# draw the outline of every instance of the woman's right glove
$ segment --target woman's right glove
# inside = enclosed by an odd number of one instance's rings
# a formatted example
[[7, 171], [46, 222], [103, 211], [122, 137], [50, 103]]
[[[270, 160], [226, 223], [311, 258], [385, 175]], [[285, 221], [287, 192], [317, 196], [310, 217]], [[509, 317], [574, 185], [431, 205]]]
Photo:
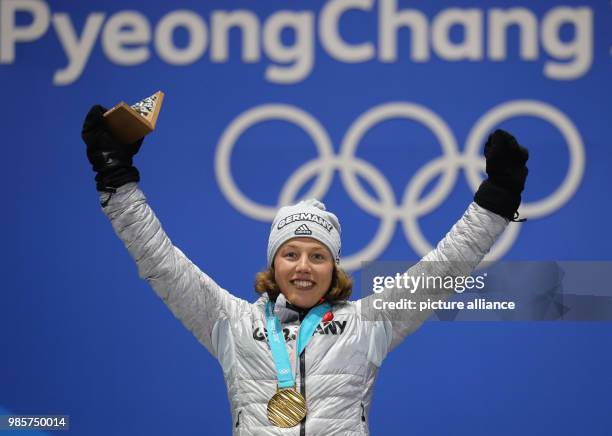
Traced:
[[524, 188], [528, 172], [526, 164], [529, 156], [528, 150], [520, 145], [513, 136], [504, 130], [499, 129], [490, 135], [485, 145], [484, 152], [486, 160], [486, 170], [488, 177], [480, 186], [474, 197], [475, 202], [486, 209], [513, 221], [518, 220], [518, 211], [521, 201], [521, 194]]
[[121, 186], [129, 182], [138, 182], [140, 179], [138, 170], [133, 166], [132, 159], [139, 149], [142, 143], [142, 139], [133, 144], [122, 144], [113, 137], [106, 124], [103, 115], [108, 109], [96, 104], [89, 111], [84, 121], [81, 136], [87, 147], [87, 157], [97, 175], [95, 176], [97, 190], [101, 192], [108, 192], [113, 193]]

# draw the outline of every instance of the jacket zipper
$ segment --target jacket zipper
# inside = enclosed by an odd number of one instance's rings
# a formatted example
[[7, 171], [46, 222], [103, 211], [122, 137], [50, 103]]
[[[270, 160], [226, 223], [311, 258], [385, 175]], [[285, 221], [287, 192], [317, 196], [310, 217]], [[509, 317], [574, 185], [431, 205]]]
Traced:
[[361, 413], [362, 411], [361, 419], [364, 424], [366, 422], [365, 411], [363, 403], [361, 403]]
[[[305, 377], [305, 355], [306, 349], [304, 349], [300, 356], [300, 392], [304, 399], [306, 400]], [[306, 436], [305, 422], [306, 418], [304, 418], [300, 424], [300, 436]]]
[[237, 428], [239, 427], [240, 423], [240, 416], [242, 412], [243, 411], [239, 411], [237, 416], [237, 420], [235, 426]]
[[[300, 356], [300, 392], [307, 404], [305, 384], [305, 356], [306, 350], [305, 347]], [[300, 422], [300, 436], [306, 436], [306, 430], [305, 425], [306, 417]], [[300, 326], [305, 316], [307, 311], [298, 311], [298, 317], [300, 324]]]

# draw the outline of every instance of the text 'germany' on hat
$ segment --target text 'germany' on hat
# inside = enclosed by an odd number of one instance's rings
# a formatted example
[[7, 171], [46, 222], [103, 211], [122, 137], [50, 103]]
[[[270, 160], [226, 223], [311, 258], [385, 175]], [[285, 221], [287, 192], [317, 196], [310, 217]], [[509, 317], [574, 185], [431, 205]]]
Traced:
[[294, 205], [281, 207], [273, 220], [269, 237], [267, 253], [267, 264], [269, 268], [272, 264], [275, 254], [282, 244], [290, 239], [300, 237], [307, 237], [315, 239], [324, 244], [330, 251], [336, 263], [339, 263], [341, 246], [340, 235], [341, 229], [337, 216], [326, 210], [324, 203], [314, 199], [308, 199]]

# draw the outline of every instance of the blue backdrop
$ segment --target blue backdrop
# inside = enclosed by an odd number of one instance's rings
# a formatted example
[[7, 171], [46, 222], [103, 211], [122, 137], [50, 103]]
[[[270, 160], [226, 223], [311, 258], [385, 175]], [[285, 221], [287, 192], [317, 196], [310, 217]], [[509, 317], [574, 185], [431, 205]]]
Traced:
[[[519, 260], [609, 260], [610, 178], [612, 11], [607, 1], [396, 1], [388, 0], [276, 1], [88, 1], [0, 0], [0, 135], [3, 152], [1, 223], [4, 230], [0, 308], [0, 406], [6, 413], [71, 415], [71, 433], [87, 435], [230, 434], [231, 422], [221, 369], [137, 275], [136, 269], [99, 208], [93, 177], [79, 136], [83, 116], [94, 102], [110, 106], [121, 100], [132, 103], [161, 89], [166, 97], [156, 131], [146, 139], [136, 161], [142, 176], [142, 187], [172, 240], [202, 269], [235, 294], [254, 301], [253, 276], [264, 267], [269, 222], [276, 205], [307, 195], [320, 197], [342, 219], [345, 265], [357, 277], [360, 260], [415, 260], [440, 239], [467, 206], [482, 175], [479, 155], [486, 133], [498, 125], [511, 131], [531, 150], [529, 177], [522, 212], [528, 222], [512, 225], [492, 257]], [[455, 323], [427, 323], [384, 362], [369, 419], [372, 433], [421, 435], [610, 434], [612, 335], [611, 323]]]

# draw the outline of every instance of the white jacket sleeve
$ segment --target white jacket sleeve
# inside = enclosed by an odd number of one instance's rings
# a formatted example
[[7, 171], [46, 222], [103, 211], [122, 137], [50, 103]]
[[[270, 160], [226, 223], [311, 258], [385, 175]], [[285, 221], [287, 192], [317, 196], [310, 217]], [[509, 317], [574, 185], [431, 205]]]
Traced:
[[[472, 202], [462, 217], [451, 229], [435, 248], [426, 255], [415, 265], [407, 271], [408, 275], [418, 277], [450, 277], [467, 276], [475, 269], [507, 226], [508, 220]], [[418, 306], [420, 302], [425, 302], [429, 299], [434, 300], [446, 299], [454, 294], [454, 290], [426, 287], [420, 287], [411, 292], [402, 288], [386, 289], [381, 293], [368, 296], [360, 301], [362, 314], [367, 313], [365, 318], [375, 321], [370, 327], [374, 336], [386, 339], [372, 344], [370, 352], [373, 362], [378, 363], [407, 336], [419, 328], [432, 314], [433, 310], [374, 309], [373, 300], [378, 299], [385, 301], [399, 301], [403, 298], [410, 299]]]
[[[109, 219], [116, 233], [123, 242], [137, 265], [140, 277], [148, 282], [173, 313], [215, 357], [218, 357], [218, 334], [212, 334], [218, 322], [225, 319], [233, 320], [250, 309], [249, 303], [232, 295], [221, 287], [195, 265], [171, 242], [154, 213], [147, 203], [144, 195], [135, 183], [128, 183], [117, 190], [110, 198], [103, 210]], [[101, 200], [107, 201], [109, 194], [101, 192]]]

